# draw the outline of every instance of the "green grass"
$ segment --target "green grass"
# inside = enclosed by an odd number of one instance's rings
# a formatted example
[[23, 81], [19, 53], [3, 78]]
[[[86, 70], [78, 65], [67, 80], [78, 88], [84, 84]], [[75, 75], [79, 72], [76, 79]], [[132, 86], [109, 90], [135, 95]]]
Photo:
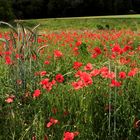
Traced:
[[[21, 22], [26, 26], [30, 27], [30, 28], [37, 25], [38, 24], [40, 24], [40, 30], [54, 31], [59, 30], [84, 30], [91, 29], [89, 30], [102, 29], [106, 29], [106, 27], [110, 29], [119, 29], [117, 30], [124, 28], [122, 29], [127, 29], [129, 28], [133, 30], [138, 30], [140, 27], [140, 15], [121, 15], [116, 16], [106, 16], [88, 17], [80, 17], [62, 18], [57, 18], [43, 19], [39, 19], [21, 20], [16, 20], [16, 22]], [[3, 28], [0, 28], [0, 31], [4, 31], [7, 29]]]
[[74, 18], [76, 17], [68, 18], [59, 18], [45, 19], [29, 20], [25, 20], [22, 22], [26, 25], [31, 27], [36, 25], [38, 24], [42, 25], [40, 27], [40, 29], [46, 29], [50, 31], [51, 30], [66, 30], [71, 29], [69, 30], [78, 29], [82, 30], [91, 29], [98, 29], [100, 25], [103, 26], [104, 29], [106, 25], [111, 29], [131, 28], [131, 29], [136, 30], [140, 27], [140, 15], [128, 15], [126, 16], [110, 16], [86, 17], [80, 17]]

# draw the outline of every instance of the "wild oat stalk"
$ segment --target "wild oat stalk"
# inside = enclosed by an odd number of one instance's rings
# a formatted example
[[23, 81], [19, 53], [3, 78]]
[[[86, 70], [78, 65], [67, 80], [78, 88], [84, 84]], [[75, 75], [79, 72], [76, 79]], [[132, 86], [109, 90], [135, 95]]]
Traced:
[[[30, 88], [31, 90], [31, 85], [30, 81], [32, 81], [34, 70], [35, 70], [34, 67], [37, 66], [37, 60], [39, 55], [38, 54], [37, 37], [38, 39], [37, 28], [40, 25], [38, 25], [32, 29], [26, 28], [21, 24], [19, 23], [18, 22], [16, 27], [15, 27], [8, 23], [4, 22], [0, 22], [0, 24], [6, 25], [7, 26], [11, 29], [9, 35], [10, 36], [6, 39], [2, 38], [0, 40], [1, 41], [5, 42], [4, 49], [5, 47], [5, 51], [9, 51], [11, 53], [10, 57], [11, 57], [12, 64], [10, 65], [9, 66], [9, 78], [11, 79], [11, 83], [12, 83], [15, 89], [16, 93], [19, 92], [23, 92], [24, 94], [27, 90], [27, 88]], [[17, 85], [18, 80], [19, 81], [21, 81], [22, 85], [20, 89]], [[26, 86], [29, 85], [28, 87]]]

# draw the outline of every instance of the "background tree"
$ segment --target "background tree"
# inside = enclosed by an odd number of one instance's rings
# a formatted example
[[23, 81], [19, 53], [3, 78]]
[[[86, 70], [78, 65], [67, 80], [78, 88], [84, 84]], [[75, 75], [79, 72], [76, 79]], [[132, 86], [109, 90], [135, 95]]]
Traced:
[[12, 1], [11, 0], [7, 0], [5, 3], [5, 0], [0, 0], [0, 20], [5, 21], [9, 21], [13, 19], [14, 19], [14, 15], [12, 7]]
[[125, 14], [134, 13], [140, 13], [140, 0], [5, 0], [0, 0], [0, 16], [1, 20], [5, 20], [6, 21], [11, 20], [14, 16], [15, 14], [15, 18], [20, 19], [38, 18], [59, 17], [64, 17], [83, 16], [88, 16], [107, 15]]

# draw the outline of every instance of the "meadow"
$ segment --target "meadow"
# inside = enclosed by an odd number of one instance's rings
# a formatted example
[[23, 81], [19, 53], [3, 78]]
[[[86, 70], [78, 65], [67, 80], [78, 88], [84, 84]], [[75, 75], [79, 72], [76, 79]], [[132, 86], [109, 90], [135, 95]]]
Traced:
[[140, 50], [140, 19], [138, 14], [134, 16], [99, 17], [93, 18], [89, 17], [79, 18], [53, 19], [24, 20], [16, 21], [12, 25], [1, 21], [0, 34], [0, 125], [0, 140], [140, 140]]

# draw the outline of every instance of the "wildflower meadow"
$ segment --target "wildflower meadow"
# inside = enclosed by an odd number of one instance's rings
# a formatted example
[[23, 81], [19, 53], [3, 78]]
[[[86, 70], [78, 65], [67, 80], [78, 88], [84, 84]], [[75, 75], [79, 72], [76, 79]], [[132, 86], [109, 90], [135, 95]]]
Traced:
[[10, 30], [0, 33], [0, 140], [140, 140], [140, 33], [129, 28], [121, 29], [98, 28], [97, 30], [63, 30], [48, 32], [47, 31], [39, 32], [38, 25], [33, 28], [27, 27], [18, 22], [15, 27], [8, 23], [1, 22], [1, 25], [7, 26]]

